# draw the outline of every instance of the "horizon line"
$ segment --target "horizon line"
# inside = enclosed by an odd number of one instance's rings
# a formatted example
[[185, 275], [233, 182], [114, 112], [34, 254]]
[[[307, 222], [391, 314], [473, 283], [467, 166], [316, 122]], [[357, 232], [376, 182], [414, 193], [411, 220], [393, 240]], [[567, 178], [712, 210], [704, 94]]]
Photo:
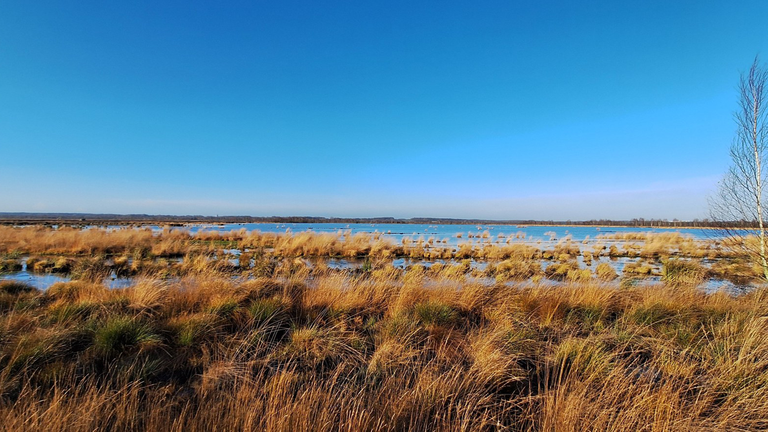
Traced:
[[681, 219], [655, 218], [645, 218], [617, 219], [597, 218], [576, 220], [568, 219], [564, 220], [546, 219], [499, 219], [421, 216], [405, 217], [383, 216], [368, 217], [348, 216], [326, 216], [292, 215], [287, 216], [273, 215], [268, 216], [236, 215], [170, 214], [132, 213], [58, 212], [0, 212], [0, 220], [22, 220], [26, 219], [44, 221], [44, 220], [61, 219], [71, 220], [76, 219], [109, 220], [127, 222], [138, 218], [157, 221], [166, 218], [170, 221], [197, 220], [214, 220], [218, 221], [235, 220], [240, 223], [245, 219], [251, 219], [261, 222], [278, 221], [286, 223], [287, 219], [293, 220], [304, 219], [315, 222], [328, 221], [391, 221], [392, 223], [412, 221], [448, 221], [474, 223], [504, 223], [509, 224], [516, 223], [520, 224], [531, 223], [583, 223], [597, 222], [606, 223], [631, 222], [635, 223], [650, 222], [680, 223], [713, 222], [708, 218]]

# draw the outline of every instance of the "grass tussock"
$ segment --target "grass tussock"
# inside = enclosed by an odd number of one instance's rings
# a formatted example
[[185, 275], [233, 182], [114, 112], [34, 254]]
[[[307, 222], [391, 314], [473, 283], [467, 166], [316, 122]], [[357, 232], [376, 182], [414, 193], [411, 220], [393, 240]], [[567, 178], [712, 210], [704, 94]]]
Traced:
[[708, 270], [697, 261], [691, 260], [673, 259], [665, 260], [662, 270], [662, 280], [668, 284], [675, 285], [685, 285], [696, 286], [702, 283], [708, 277]]

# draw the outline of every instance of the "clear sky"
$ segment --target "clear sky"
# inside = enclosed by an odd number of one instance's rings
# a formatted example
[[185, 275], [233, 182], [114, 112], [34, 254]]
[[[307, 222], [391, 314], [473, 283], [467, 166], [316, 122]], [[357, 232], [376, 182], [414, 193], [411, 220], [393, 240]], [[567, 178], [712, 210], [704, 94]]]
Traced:
[[706, 218], [707, 200], [728, 167], [738, 78], [758, 53], [768, 62], [768, 1], [490, 1], [458, 2], [288, 1], [7, 1], [0, 2], [0, 211], [194, 214], [436, 217], [580, 220], [596, 218]]

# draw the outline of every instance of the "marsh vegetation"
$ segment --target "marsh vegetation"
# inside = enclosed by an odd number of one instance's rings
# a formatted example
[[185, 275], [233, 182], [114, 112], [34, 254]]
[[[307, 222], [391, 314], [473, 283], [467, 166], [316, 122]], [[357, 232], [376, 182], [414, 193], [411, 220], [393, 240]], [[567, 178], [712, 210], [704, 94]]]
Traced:
[[[6, 271], [57, 272], [72, 279], [41, 290], [15, 280], [0, 281], [0, 424], [11, 430], [163, 429], [168, 430], [764, 430], [768, 425], [768, 291], [758, 284], [742, 295], [700, 290], [701, 282], [714, 276], [759, 281], [760, 269], [721, 245], [693, 240], [683, 234], [608, 236], [584, 243], [566, 240], [542, 248], [534, 244], [491, 236], [457, 246], [417, 239], [397, 243], [381, 235], [289, 233], [162, 231], [0, 227], [0, 251]], [[130, 287], [110, 290], [102, 281], [113, 274], [131, 278]], [[360, 267], [327, 265], [330, 259], [358, 260]], [[635, 260], [618, 272], [610, 258]], [[643, 283], [645, 275], [656, 273], [659, 283]], [[402, 258], [411, 260], [407, 266], [393, 265]]]
[[[120, 286], [127, 286], [126, 278], [145, 277], [170, 278], [214, 270], [235, 276], [254, 277], [273, 275], [276, 268], [291, 265], [305, 266], [316, 272], [327, 270], [369, 271], [393, 266], [402, 271], [413, 264], [433, 268], [433, 272], [444, 268], [493, 283], [547, 280], [553, 282], [594, 279], [606, 280], [639, 278], [658, 282], [671, 277], [666, 268], [684, 262], [689, 267], [697, 267], [700, 281], [706, 283], [709, 290], [717, 290], [726, 281], [743, 289], [762, 278], [762, 272], [748, 254], [740, 254], [732, 244], [736, 239], [705, 240], [677, 232], [638, 232], [608, 233], [576, 240], [569, 236], [544, 241], [528, 237], [523, 233], [491, 235], [487, 230], [467, 233], [451, 241], [447, 238], [395, 236], [377, 232], [266, 232], [239, 230], [228, 231], [171, 229], [93, 229], [0, 226], [0, 273], [11, 274], [22, 270], [31, 275], [50, 275], [97, 282], [107, 279], [122, 279]], [[756, 238], [748, 237], [744, 242], [755, 242]]]

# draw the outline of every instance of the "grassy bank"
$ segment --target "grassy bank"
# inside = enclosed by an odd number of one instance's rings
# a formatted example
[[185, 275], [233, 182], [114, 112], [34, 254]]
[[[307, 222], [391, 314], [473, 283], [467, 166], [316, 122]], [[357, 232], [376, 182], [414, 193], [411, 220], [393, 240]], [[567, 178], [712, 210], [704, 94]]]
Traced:
[[760, 289], [744, 296], [705, 295], [682, 283], [621, 289], [591, 281], [550, 288], [533, 284], [481, 286], [460, 274], [432, 272], [417, 265], [404, 273], [380, 268], [358, 276], [347, 273], [310, 274], [299, 266], [268, 277], [239, 279], [215, 271], [201, 272], [171, 282], [145, 278], [129, 289], [113, 290], [82, 281], [57, 284], [44, 293], [13, 281], [0, 284], [0, 422], [7, 430], [139, 430], [561, 430], [760, 430], [768, 428], [768, 294]]

